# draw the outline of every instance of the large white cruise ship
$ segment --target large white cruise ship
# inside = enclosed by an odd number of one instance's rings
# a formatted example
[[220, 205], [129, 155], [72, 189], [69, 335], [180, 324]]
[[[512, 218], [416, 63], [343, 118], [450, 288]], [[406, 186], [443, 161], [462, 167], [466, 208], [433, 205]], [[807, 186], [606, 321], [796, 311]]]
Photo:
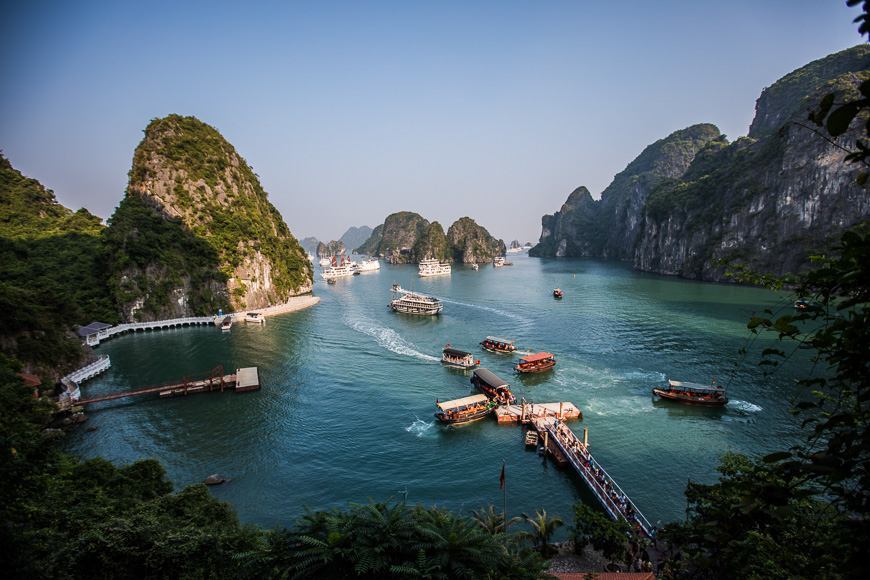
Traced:
[[380, 265], [379, 260], [375, 259], [367, 260], [363, 259], [360, 263], [354, 263], [354, 267], [360, 272], [376, 271], [380, 269]]
[[435, 259], [424, 259], [419, 264], [419, 271], [418, 273], [420, 277], [450, 275], [452, 271], [451, 265], [447, 263], [442, 263]]
[[340, 266], [338, 263], [336, 257], [332, 257], [331, 266], [322, 270], [321, 275], [324, 280], [334, 279], [340, 277], [351, 276], [356, 273], [356, 264], [348, 258], [346, 261], [344, 256], [342, 256]]

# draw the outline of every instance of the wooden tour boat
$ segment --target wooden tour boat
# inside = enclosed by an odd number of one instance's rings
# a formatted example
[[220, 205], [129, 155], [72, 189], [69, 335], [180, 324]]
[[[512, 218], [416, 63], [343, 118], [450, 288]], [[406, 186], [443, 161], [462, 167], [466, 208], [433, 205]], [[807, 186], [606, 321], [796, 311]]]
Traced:
[[508, 405], [516, 401], [516, 397], [512, 395], [509, 384], [490, 371], [482, 368], [474, 371], [470, 381], [489, 398], [498, 404]]
[[480, 364], [479, 360], [475, 361], [473, 355], [467, 352], [450, 348], [450, 344], [448, 344], [442, 351], [442, 357], [441, 362], [446, 365], [458, 367], [466, 369], [472, 368]]
[[555, 299], [556, 298], [562, 298], [563, 296], [563, 292], [558, 288], [556, 288], [553, 293]]
[[556, 363], [554, 355], [546, 352], [535, 353], [528, 355], [519, 359], [519, 363], [514, 368], [517, 372], [524, 373], [532, 373], [541, 372], [553, 368]]
[[725, 389], [720, 387], [715, 386], [715, 378], [710, 386], [694, 383], [669, 380], [669, 387], [664, 389], [660, 388], [654, 388], [652, 392], [662, 398], [688, 404], [708, 406], [721, 406], [727, 403], [728, 399], [725, 395]]
[[504, 339], [491, 336], [487, 336], [485, 340], [480, 343], [483, 348], [488, 351], [498, 353], [511, 353], [517, 350], [513, 343], [513, 340]]
[[496, 405], [488, 400], [485, 395], [474, 395], [441, 403], [435, 400], [440, 412], [434, 415], [439, 421], [450, 424], [457, 424], [471, 422], [481, 419], [493, 411]]

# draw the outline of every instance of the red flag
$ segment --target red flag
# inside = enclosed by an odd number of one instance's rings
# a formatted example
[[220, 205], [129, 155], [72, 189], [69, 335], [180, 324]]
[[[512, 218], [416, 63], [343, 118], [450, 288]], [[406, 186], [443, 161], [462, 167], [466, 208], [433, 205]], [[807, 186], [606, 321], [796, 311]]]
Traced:
[[446, 346], [446, 348], [449, 348], [450, 346], [449, 342]]
[[500, 477], [500, 490], [504, 490], [505, 478], [505, 469], [504, 460], [503, 462], [503, 466]]

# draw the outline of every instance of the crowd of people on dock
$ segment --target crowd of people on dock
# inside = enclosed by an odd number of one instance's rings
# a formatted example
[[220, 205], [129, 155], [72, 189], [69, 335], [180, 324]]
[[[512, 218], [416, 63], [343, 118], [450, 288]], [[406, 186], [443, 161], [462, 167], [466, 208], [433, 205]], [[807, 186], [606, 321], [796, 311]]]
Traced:
[[620, 513], [629, 524], [633, 524], [635, 536], [647, 535], [654, 536], [655, 529], [647, 531], [637, 516], [637, 512], [626, 495], [616, 485], [604, 470], [598, 466], [586, 447], [573, 432], [561, 420], [556, 419], [552, 426], [553, 435], [561, 442], [563, 447], [569, 455], [573, 455], [573, 463], [582, 467], [596, 484], [599, 489], [594, 491], [604, 501], [610, 504], [611, 511]]

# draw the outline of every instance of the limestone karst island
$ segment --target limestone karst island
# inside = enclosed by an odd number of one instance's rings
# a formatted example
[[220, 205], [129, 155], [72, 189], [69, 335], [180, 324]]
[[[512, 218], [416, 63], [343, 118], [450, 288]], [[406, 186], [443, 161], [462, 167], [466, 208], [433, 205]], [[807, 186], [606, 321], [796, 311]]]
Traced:
[[[343, 124], [340, 135], [309, 121], [292, 100], [308, 90], [304, 67], [287, 57], [296, 85], [266, 74], [246, 98], [261, 98], [278, 85], [289, 106], [273, 112], [274, 127], [286, 132], [279, 147], [251, 142], [245, 107], [226, 112], [193, 99], [153, 119], [143, 115], [109, 213], [65, 207], [58, 173], [39, 174], [16, 160], [25, 155], [4, 140], [0, 163], [0, 566], [9, 578], [380, 578], [581, 579], [867, 578], [870, 494], [870, 310], [870, 46], [863, 44], [815, 59], [755, 89], [754, 116], [745, 136], [727, 137], [709, 117], [671, 125], [645, 146], [619, 151], [629, 163], [598, 190], [587, 182], [593, 162], [577, 160], [570, 186], [556, 192], [546, 179], [512, 199], [500, 174], [456, 198], [409, 191], [401, 175], [420, 156], [419, 190], [437, 174], [483, 175], [495, 150], [476, 149], [471, 158], [434, 159], [436, 135], [419, 152], [409, 145], [387, 163], [372, 153], [382, 133], [401, 141], [429, 124], [397, 106], [401, 130], [360, 108], [391, 90], [437, 109], [444, 94], [410, 80], [387, 90], [349, 65], [365, 48], [330, 47], [294, 29], [295, 50], [323, 66], [319, 96]], [[298, 172], [329, 148], [324, 180], [342, 184], [328, 200], [309, 180], [290, 187], [262, 156]], [[260, 68], [252, 52], [231, 58], [209, 88], [216, 102], [238, 90], [235, 77]], [[489, 113], [520, 135], [527, 113], [500, 106], [500, 92], [520, 85], [484, 91]], [[377, 163], [391, 189], [378, 196], [342, 172]], [[432, 66], [417, 55], [384, 48], [376, 62]], [[166, 89], [144, 74], [129, 107]], [[354, 93], [330, 93], [327, 76], [358, 78]], [[203, 45], [171, 65], [193, 68], [217, 47]], [[849, 0], [860, 34], [870, 31], [868, 5]], [[571, 156], [529, 156], [555, 175]], [[640, 128], [665, 125], [622, 109], [617, 115]], [[155, 60], [175, 33], [148, 38]], [[540, 233], [535, 241], [514, 225], [525, 222]], [[482, 55], [473, 76], [493, 73]], [[357, 148], [358, 160], [345, 159], [345, 140]], [[458, 119], [437, 120], [462, 134]], [[510, 70], [528, 66], [516, 52]], [[366, 42], [386, 42], [373, 29]], [[547, 107], [535, 107], [542, 128]], [[752, 115], [752, 99], [738, 105]]]

